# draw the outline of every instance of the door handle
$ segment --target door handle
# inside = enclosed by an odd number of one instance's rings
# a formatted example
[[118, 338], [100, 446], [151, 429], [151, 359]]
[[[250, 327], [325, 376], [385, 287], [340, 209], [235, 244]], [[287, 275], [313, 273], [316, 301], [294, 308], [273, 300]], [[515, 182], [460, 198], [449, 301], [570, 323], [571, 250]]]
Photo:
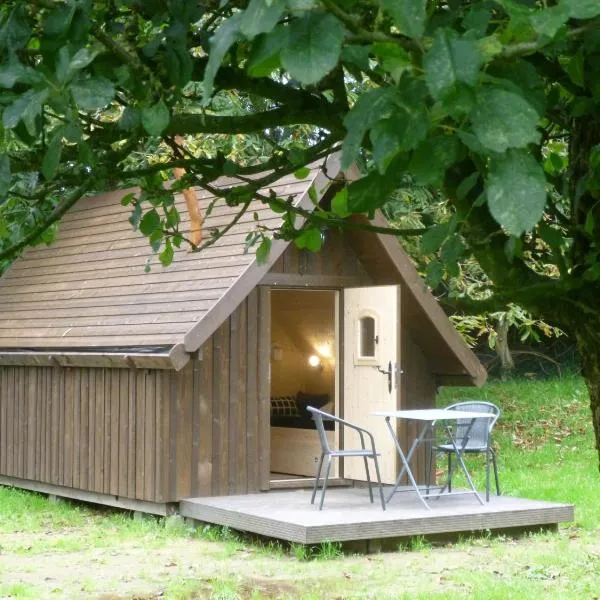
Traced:
[[385, 375], [387, 375], [388, 381], [388, 392], [391, 393], [392, 389], [392, 364], [390, 360], [388, 363], [388, 368], [387, 370], [383, 370], [378, 364], [376, 368], [379, 372]]

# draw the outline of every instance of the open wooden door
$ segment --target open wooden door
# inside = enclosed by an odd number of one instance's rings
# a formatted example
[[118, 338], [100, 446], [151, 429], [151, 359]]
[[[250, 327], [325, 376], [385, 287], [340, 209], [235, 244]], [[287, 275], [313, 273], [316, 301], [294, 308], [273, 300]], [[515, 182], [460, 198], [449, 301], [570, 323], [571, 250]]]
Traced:
[[[380, 465], [382, 480], [386, 483], [395, 483], [397, 471], [397, 452], [383, 417], [374, 416], [372, 412], [382, 410], [397, 410], [400, 406], [400, 314], [400, 286], [376, 286], [344, 289], [344, 348], [343, 415], [345, 419], [371, 431], [375, 438], [377, 451], [381, 454]], [[349, 459], [344, 462], [344, 477], [359, 480], [366, 480], [363, 461], [356, 459]], [[358, 435], [345, 428], [343, 444], [345, 448], [361, 447]]]

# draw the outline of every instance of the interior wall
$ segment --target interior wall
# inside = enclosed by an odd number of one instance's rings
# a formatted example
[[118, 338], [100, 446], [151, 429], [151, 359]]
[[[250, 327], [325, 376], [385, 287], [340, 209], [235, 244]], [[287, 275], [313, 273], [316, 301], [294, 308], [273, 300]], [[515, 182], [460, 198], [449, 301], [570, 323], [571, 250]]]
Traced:
[[[336, 292], [330, 291], [272, 290], [271, 295], [272, 320], [271, 343], [271, 397], [294, 395], [300, 392], [319, 394], [327, 393], [333, 402], [335, 395], [336, 342], [335, 331], [335, 308]], [[311, 367], [307, 361], [311, 355], [319, 356], [321, 363], [319, 367]]]

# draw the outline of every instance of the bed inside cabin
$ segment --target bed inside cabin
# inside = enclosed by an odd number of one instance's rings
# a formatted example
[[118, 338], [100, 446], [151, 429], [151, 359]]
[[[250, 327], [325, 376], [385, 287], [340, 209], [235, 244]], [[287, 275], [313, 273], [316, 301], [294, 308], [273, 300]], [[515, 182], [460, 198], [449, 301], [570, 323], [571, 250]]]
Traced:
[[[275, 479], [279, 476], [314, 477], [321, 451], [318, 435], [313, 421], [306, 407], [311, 406], [336, 415], [336, 292], [327, 290], [271, 290], [271, 472]], [[328, 436], [333, 446], [335, 436], [334, 422], [326, 422]]]

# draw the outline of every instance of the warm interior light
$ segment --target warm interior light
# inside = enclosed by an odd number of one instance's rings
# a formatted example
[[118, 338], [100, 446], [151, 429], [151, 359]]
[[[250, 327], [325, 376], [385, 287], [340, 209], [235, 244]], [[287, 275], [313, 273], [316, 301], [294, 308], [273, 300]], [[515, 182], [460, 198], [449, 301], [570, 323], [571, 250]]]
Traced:
[[332, 350], [331, 343], [327, 342], [317, 343], [314, 348], [318, 353], [321, 356], [327, 359], [333, 358], [333, 354]]
[[321, 362], [319, 356], [315, 355], [311, 355], [308, 359], [308, 362], [311, 367], [315, 367], [315, 368], [319, 366]]

